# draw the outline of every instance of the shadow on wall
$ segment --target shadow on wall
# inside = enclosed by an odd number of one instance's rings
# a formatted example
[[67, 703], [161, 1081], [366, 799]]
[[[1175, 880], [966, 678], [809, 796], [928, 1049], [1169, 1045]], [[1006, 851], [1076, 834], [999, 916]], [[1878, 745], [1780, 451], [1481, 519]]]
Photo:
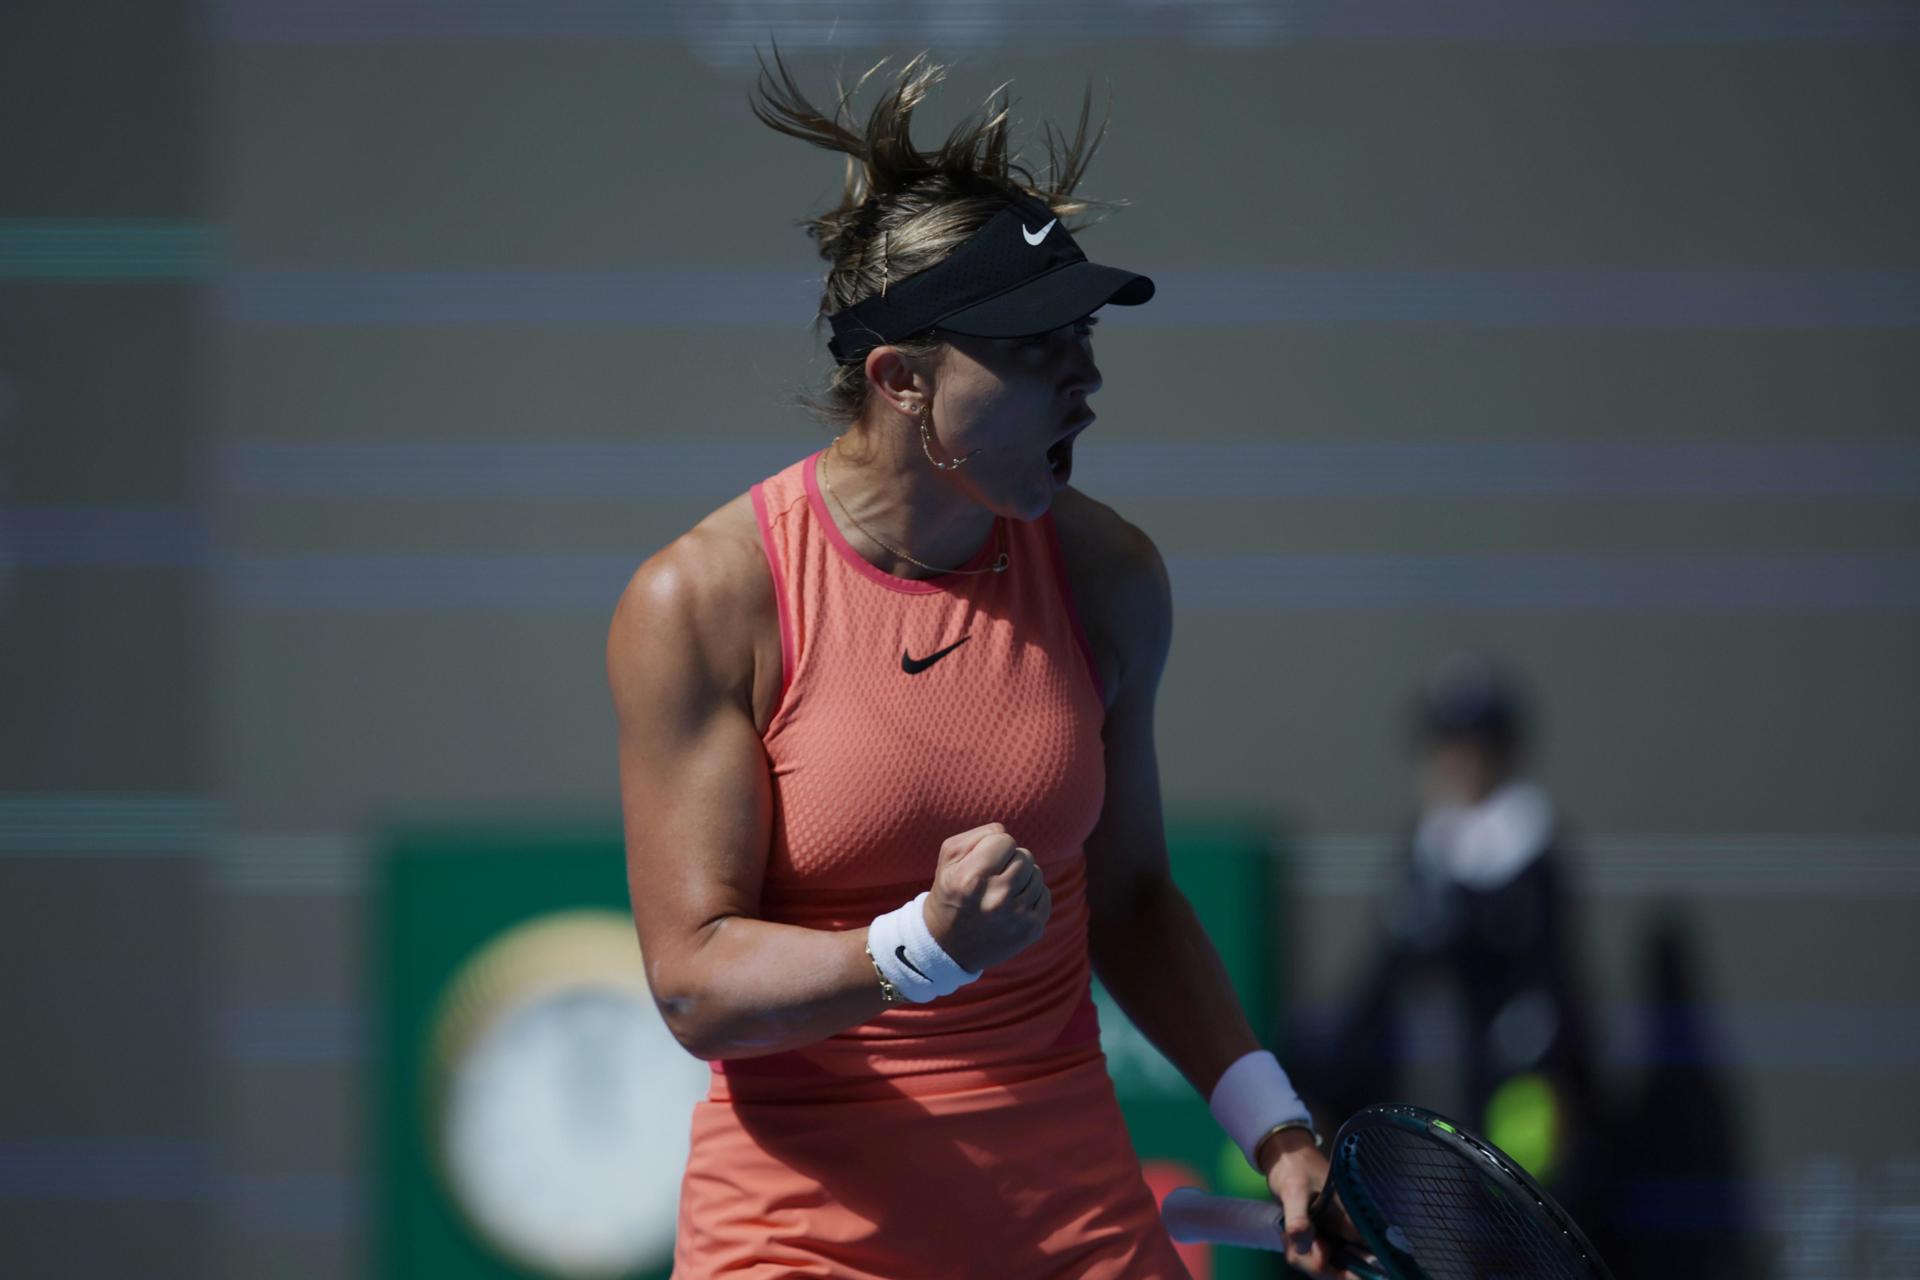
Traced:
[[1668, 904], [1657, 916], [1644, 941], [1642, 996], [1647, 1026], [1641, 1078], [1618, 1108], [1605, 1217], [1614, 1243], [1606, 1255], [1619, 1277], [1697, 1277], [1703, 1280], [1745, 1280], [1767, 1276], [1770, 1258], [1749, 1193], [1733, 1082], [1722, 1061], [1686, 915], [1678, 904]]

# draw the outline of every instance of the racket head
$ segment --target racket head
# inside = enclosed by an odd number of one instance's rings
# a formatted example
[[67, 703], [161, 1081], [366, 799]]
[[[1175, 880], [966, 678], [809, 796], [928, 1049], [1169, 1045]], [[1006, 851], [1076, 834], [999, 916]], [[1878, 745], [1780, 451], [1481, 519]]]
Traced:
[[1614, 1280], [1590, 1242], [1553, 1198], [1504, 1152], [1439, 1114], [1406, 1104], [1381, 1104], [1358, 1111], [1339, 1130], [1332, 1145], [1329, 1179], [1366, 1247], [1392, 1272], [1413, 1280]]

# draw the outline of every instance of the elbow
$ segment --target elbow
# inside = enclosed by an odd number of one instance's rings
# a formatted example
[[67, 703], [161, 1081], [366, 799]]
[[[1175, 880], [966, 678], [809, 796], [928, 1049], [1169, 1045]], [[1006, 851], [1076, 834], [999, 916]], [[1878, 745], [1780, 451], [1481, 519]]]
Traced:
[[656, 1008], [668, 1030], [678, 1044], [695, 1058], [710, 1061], [722, 1056], [719, 1029], [713, 1016], [712, 1004], [679, 964], [674, 966], [656, 958], [648, 967], [647, 978]]
[[768, 1053], [774, 1048], [758, 1042], [742, 1028], [721, 1017], [701, 1016], [691, 1001], [682, 1000], [672, 1004], [662, 1000], [656, 1001], [675, 1041], [694, 1058], [709, 1062]]
[[662, 1018], [673, 1037], [691, 1056], [706, 1061], [757, 1056], [780, 1051], [794, 1044], [789, 1019], [746, 990], [714, 975], [726, 972], [725, 961], [706, 952], [729, 917], [721, 917], [703, 926], [692, 946], [666, 960], [656, 959], [648, 966], [649, 985]]
[[676, 1042], [694, 1058], [711, 1061], [724, 1056], [720, 1046], [720, 1038], [708, 1020], [700, 1016], [698, 999], [684, 995], [664, 995], [656, 992], [655, 1001], [663, 1020]]

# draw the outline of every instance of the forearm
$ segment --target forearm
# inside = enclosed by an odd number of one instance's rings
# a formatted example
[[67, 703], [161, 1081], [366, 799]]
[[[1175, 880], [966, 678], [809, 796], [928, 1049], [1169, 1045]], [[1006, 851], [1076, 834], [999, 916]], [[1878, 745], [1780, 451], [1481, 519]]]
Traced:
[[819, 930], [732, 915], [704, 928], [701, 938], [671, 965], [653, 965], [648, 973], [664, 1017], [679, 1042], [698, 1058], [717, 1059], [755, 1056], [799, 1047], [868, 1021], [889, 1007], [866, 949], [867, 926], [841, 931]]
[[1100, 980], [1135, 1025], [1181, 1072], [1203, 1098], [1209, 1097], [1215, 1083], [1231, 1063], [1260, 1048], [1220, 957], [1183, 893], [1165, 876], [1145, 882], [1111, 918], [1095, 920], [1089, 932], [1093, 963]]

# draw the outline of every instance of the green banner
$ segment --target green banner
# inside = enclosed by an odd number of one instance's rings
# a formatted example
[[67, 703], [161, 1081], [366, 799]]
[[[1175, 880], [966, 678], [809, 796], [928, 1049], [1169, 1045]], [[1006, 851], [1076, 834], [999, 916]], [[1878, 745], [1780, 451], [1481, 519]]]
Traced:
[[[704, 1091], [706, 1068], [674, 1045], [651, 1006], [630, 919], [622, 834], [617, 823], [403, 824], [387, 828], [376, 844], [369, 911], [373, 1197], [370, 1239], [376, 1276], [472, 1280], [530, 1277], [665, 1278], [670, 1266], [672, 1214], [685, 1147], [685, 1108]], [[1209, 930], [1257, 1030], [1269, 1026], [1278, 979], [1272, 940], [1278, 908], [1274, 839], [1258, 823], [1170, 818], [1167, 836], [1176, 880]], [[1239, 1194], [1262, 1194], [1261, 1182], [1213, 1122], [1203, 1101], [1096, 986], [1103, 1041], [1130, 1135], [1158, 1192], [1175, 1180]], [[1196, 1262], [1196, 1273], [1224, 1279], [1279, 1273], [1277, 1259], [1224, 1249]]]

